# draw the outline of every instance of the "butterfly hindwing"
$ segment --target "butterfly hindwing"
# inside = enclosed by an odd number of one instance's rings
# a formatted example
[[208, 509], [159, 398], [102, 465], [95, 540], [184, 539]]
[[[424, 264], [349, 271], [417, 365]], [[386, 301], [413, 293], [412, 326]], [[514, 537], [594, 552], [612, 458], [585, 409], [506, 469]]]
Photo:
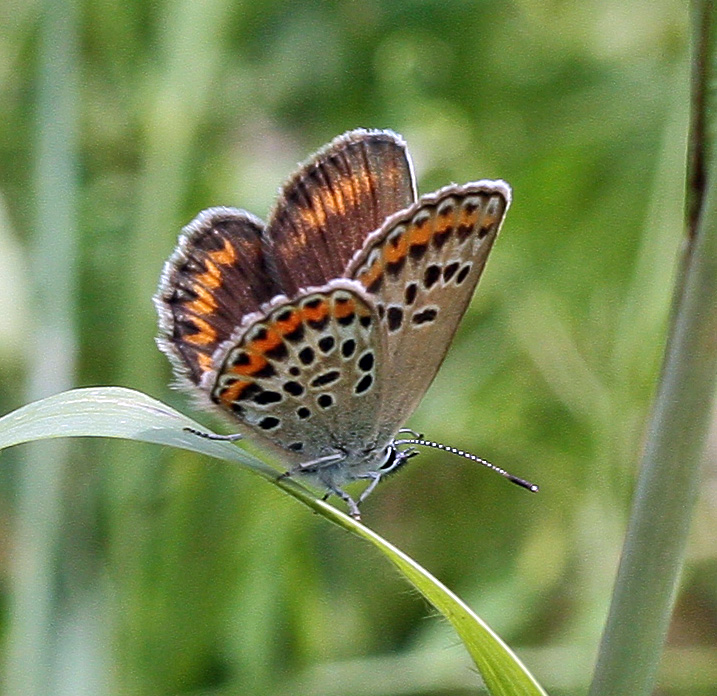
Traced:
[[347, 275], [359, 281], [375, 303], [386, 339], [386, 358], [381, 367], [386, 395], [378, 418], [386, 429], [394, 432], [411, 414], [432, 382], [476, 287], [510, 201], [510, 188], [503, 181], [478, 181], [461, 186], [451, 185], [423, 197], [414, 205], [388, 219], [380, 229], [369, 237], [365, 246], [349, 264]]
[[335, 279], [323, 287], [304, 291], [294, 299], [278, 298], [247, 322], [216, 356], [217, 369], [210, 382], [211, 400], [223, 410], [237, 418], [255, 434], [271, 444], [280, 448], [293, 460], [306, 461], [337, 452], [339, 447], [351, 448], [356, 444], [371, 442], [376, 432], [375, 414], [379, 405], [381, 386], [377, 379], [378, 365], [383, 358], [379, 321], [358, 283]]

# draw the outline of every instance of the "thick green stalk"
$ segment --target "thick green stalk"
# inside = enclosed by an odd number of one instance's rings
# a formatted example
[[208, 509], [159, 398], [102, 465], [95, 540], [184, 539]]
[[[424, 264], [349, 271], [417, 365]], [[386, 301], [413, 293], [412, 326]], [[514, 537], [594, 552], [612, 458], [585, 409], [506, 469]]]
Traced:
[[692, 119], [688, 220], [689, 232], [681, 278], [677, 286], [672, 325], [657, 397], [649, 429], [635, 499], [610, 610], [599, 654], [590, 696], [638, 696], [651, 694], [677, 590], [699, 481], [717, 381], [717, 166], [709, 137], [714, 133], [708, 88], [714, 69], [714, 53], [711, 46], [714, 29], [713, 2], [704, 2], [695, 6], [695, 64], [692, 104], [699, 112]]

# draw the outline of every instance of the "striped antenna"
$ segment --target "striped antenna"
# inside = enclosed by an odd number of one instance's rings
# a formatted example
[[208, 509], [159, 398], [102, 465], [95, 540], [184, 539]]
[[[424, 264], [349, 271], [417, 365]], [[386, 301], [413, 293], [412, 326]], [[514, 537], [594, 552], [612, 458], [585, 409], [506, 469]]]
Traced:
[[[438, 449], [470, 460], [480, 464], [488, 468], [506, 478], [513, 483], [522, 487], [532, 492], [538, 492], [539, 486], [509, 473], [503, 469], [477, 456], [454, 447], [416, 437], [412, 438], [402, 439], [394, 441], [395, 446], [407, 445], [412, 446], [416, 445]], [[404, 428], [403, 432], [412, 432]]]

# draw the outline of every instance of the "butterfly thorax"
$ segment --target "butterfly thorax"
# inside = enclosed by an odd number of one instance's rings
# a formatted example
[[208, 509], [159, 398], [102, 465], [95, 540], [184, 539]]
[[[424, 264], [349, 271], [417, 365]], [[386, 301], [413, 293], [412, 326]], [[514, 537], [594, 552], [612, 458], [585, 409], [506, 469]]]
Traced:
[[310, 483], [318, 487], [332, 490], [354, 481], [381, 477], [387, 468], [392, 468], [397, 456], [401, 456], [390, 441], [383, 444], [358, 447], [346, 447], [342, 446], [316, 459], [300, 463], [292, 469], [292, 475], [299, 475]]

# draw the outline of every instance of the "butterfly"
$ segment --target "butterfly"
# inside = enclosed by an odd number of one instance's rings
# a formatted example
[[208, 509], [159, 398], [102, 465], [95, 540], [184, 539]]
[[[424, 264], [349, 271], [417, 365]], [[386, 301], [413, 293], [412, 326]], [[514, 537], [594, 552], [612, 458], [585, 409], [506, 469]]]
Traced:
[[[358, 506], [383, 478], [417, 454], [416, 444], [435, 447], [475, 459], [532, 491], [538, 488], [470, 454], [423, 439], [403, 426], [434, 379], [476, 287], [511, 200], [511, 188], [503, 181], [482, 180], [460, 185], [451, 184], [419, 198], [405, 140], [392, 131], [357, 129], [339, 136], [302, 164], [283, 186], [267, 223], [241, 209], [217, 207], [202, 211], [181, 233], [177, 247], [165, 265], [154, 301], [159, 315], [159, 347], [170, 359], [179, 382], [206, 404], [237, 420], [241, 431], [275, 452], [291, 466], [284, 475], [297, 477], [343, 499], [353, 517], [360, 518]], [[356, 479], [369, 482], [356, 502], [342, 487]]]

